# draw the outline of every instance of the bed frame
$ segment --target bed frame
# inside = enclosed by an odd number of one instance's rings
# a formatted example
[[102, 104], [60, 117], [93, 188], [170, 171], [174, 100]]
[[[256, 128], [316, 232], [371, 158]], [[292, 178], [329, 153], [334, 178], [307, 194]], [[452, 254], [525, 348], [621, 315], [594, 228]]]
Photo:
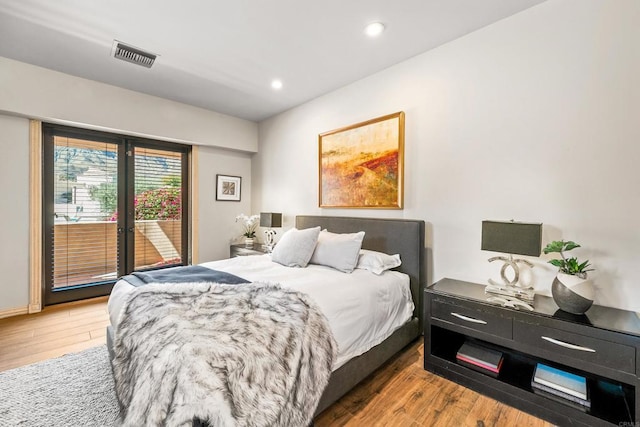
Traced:
[[413, 318], [384, 341], [367, 352], [352, 359], [332, 373], [328, 384], [316, 410], [316, 415], [322, 412], [397, 353], [421, 335], [423, 324], [423, 289], [426, 277], [425, 258], [425, 222], [420, 220], [388, 219], [323, 216], [297, 216], [295, 224], [298, 229], [318, 226], [335, 233], [341, 233], [365, 231], [362, 248], [392, 254], [400, 254], [402, 265], [396, 269], [410, 276], [411, 292], [415, 307]]
[[[332, 373], [328, 385], [321, 398], [315, 414], [318, 415], [401, 350], [421, 335], [423, 326], [423, 288], [426, 276], [425, 248], [425, 222], [420, 220], [386, 219], [305, 215], [296, 217], [295, 227], [300, 229], [318, 226], [335, 233], [366, 231], [362, 247], [390, 254], [400, 254], [402, 265], [397, 270], [410, 276], [411, 292], [415, 307], [412, 319], [396, 331], [387, 339], [367, 352], [352, 359]], [[113, 358], [113, 332], [110, 325], [107, 332], [107, 345], [111, 358]]]

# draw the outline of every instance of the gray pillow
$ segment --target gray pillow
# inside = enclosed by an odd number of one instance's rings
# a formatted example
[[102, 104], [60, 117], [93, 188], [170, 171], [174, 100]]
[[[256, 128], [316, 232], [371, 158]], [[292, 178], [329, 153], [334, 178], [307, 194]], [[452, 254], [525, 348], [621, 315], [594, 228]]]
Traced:
[[364, 236], [366, 232], [362, 231], [355, 233], [346, 233], [338, 234], [323, 230], [318, 237], [318, 241], [313, 254], [309, 263], [328, 266], [346, 273], [351, 273], [355, 268], [359, 258], [359, 254]]
[[300, 230], [293, 228], [284, 233], [273, 250], [272, 255], [272, 260], [280, 264], [290, 267], [306, 267], [314, 251], [320, 231], [320, 226], [312, 228], [304, 229]]

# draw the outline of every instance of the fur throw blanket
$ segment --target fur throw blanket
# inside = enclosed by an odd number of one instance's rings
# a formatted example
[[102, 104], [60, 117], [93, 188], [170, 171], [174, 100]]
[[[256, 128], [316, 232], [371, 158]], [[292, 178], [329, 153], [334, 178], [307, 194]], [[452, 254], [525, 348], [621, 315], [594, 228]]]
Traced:
[[193, 420], [199, 420], [213, 426], [305, 426], [309, 424], [330, 376], [336, 349], [336, 345], [326, 318], [312, 300], [304, 294], [272, 284], [223, 285], [208, 283], [184, 283], [180, 284], [151, 284], [136, 289], [123, 308], [115, 336], [114, 376], [117, 396], [121, 405], [123, 425], [132, 426], [190, 426]]

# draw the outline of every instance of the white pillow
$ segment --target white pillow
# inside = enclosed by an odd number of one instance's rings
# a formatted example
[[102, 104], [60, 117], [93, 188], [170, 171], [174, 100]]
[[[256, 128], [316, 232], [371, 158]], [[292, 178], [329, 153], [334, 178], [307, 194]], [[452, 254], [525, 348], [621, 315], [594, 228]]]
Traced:
[[311, 264], [316, 264], [323, 265], [334, 268], [342, 272], [351, 273], [356, 266], [365, 232], [336, 234], [323, 229], [319, 235], [317, 244], [310, 261]]
[[314, 251], [320, 231], [320, 226], [312, 228], [304, 229], [300, 230], [293, 228], [284, 233], [274, 248], [271, 256], [273, 261], [286, 266], [293, 267], [306, 267]]
[[361, 250], [356, 268], [362, 269], [366, 269], [378, 275], [389, 269], [397, 267], [401, 265], [401, 260], [399, 254], [390, 255], [376, 251], [366, 250]]

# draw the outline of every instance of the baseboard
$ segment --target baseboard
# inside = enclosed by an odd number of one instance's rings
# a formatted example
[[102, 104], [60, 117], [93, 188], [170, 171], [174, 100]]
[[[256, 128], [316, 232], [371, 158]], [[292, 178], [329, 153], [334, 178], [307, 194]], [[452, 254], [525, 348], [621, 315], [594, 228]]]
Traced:
[[42, 311], [42, 308], [40, 304], [29, 304], [28, 309], [28, 313], [30, 314], [37, 313]]
[[0, 310], [0, 319], [8, 317], [16, 316], [26, 314], [30, 313], [29, 312], [29, 307], [27, 306], [23, 306], [25, 307], [20, 307], [8, 309], [4, 309]]

